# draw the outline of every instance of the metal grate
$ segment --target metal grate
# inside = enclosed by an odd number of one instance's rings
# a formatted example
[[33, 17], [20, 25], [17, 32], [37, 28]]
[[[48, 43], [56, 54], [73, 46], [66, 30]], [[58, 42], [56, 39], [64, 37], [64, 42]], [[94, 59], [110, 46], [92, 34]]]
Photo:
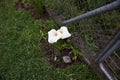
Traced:
[[[87, 46], [87, 48], [85, 47], [82, 48], [83, 52], [87, 49], [89, 54], [87, 54], [92, 56], [91, 60], [92, 59], [95, 60], [95, 59], [106, 46], [114, 35], [120, 30], [120, 8], [117, 8], [117, 9], [110, 11], [109, 11], [105, 13], [101, 13], [101, 14], [77, 21], [68, 25], [69, 26], [68, 28], [73, 32], [71, 33], [77, 37], [76, 39], [81, 39]], [[52, 10], [52, 11], [56, 13], [56, 15], [60, 17], [62, 20], [66, 20], [77, 16], [92, 10], [108, 4], [116, 0], [45, 0], [45, 2], [46, 6]], [[115, 75], [119, 80], [119, 77], [120, 73], [118, 73], [120, 70], [119, 65], [120, 67], [120, 62], [118, 61], [120, 58], [120, 51], [116, 51], [118, 52], [114, 52], [114, 54], [107, 58], [108, 59], [104, 61], [104, 64], [105, 66], [112, 75]], [[75, 40], [75, 38], [73, 35], [74, 40], [73, 40], [75, 44], [81, 44], [81, 42]], [[116, 1], [120, 1], [120, 0], [118, 0]], [[78, 46], [81, 47], [83, 46]]]

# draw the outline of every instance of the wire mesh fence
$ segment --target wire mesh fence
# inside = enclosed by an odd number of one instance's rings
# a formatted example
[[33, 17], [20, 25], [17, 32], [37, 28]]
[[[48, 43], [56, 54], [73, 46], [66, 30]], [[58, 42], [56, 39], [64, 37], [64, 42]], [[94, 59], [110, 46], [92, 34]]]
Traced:
[[120, 50], [120, 49], [117, 51], [116, 51], [103, 62], [106, 68], [109, 72], [110, 74], [111, 72], [111, 74], [114, 78], [115, 80], [119, 80], [120, 78], [120, 71], [119, 73], [120, 69], [120, 61], [119, 63], [120, 58], [120, 54], [118, 54]]
[[[103, 13], [100, 14], [89, 18], [83, 19], [79, 21], [77, 21], [68, 25], [70, 27], [68, 27], [72, 32], [73, 36], [72, 40], [77, 46], [81, 48], [84, 53], [86, 49], [88, 52], [88, 57], [89, 55], [93, 56], [91, 58], [93, 61], [105, 47], [113, 36], [116, 35], [114, 34], [120, 30], [120, 8], [117, 8], [117, 9]], [[45, 0], [46, 7], [47, 7], [52, 10], [52, 11], [56, 13], [56, 15], [60, 17], [63, 20], [69, 19], [77, 16], [92, 10], [98, 8], [102, 6], [110, 3], [116, 0]], [[105, 66], [106, 64], [107, 69], [109, 69], [111, 73], [117, 77], [117, 79], [120, 79], [120, 61], [119, 63], [120, 57], [120, 50], [116, 51], [118, 52], [113, 52], [115, 53], [111, 56], [107, 58], [108, 59], [104, 61]], [[87, 47], [83, 46], [86, 45]], [[82, 43], [84, 42], [85, 44]]]

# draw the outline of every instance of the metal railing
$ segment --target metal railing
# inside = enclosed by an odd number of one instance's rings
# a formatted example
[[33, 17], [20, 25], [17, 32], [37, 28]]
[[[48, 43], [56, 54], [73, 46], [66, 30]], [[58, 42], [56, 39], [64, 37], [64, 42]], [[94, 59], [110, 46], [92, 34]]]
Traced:
[[[118, 54], [115, 54], [112, 52], [115, 52], [119, 47], [120, 49], [120, 30], [112, 39], [102, 52], [100, 54], [95, 62], [97, 62], [99, 65], [101, 69], [108, 78], [110, 80], [116, 80], [118, 79], [114, 76], [111, 76], [105, 67], [105, 64], [104, 63], [106, 62], [108, 67], [110, 68], [112, 73], [114, 73], [114, 75], [117, 75], [117, 73], [113, 71], [115, 70], [113, 70], [111, 65], [117, 66], [115, 68], [120, 71], [120, 66], [119, 68], [120, 64], [119, 66], [118, 63], [115, 62], [114, 59], [113, 60], [110, 56], [112, 53], [115, 55], [117, 55], [117, 59], [120, 60], [120, 56], [119, 58]], [[108, 63], [106, 59], [109, 58], [110, 58], [113, 64]], [[118, 75], [117, 77], [119, 77]]]

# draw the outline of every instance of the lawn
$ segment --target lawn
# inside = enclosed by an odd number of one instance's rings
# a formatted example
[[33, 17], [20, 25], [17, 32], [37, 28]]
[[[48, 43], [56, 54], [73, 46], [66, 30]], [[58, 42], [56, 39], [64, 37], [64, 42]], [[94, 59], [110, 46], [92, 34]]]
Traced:
[[[57, 25], [52, 19], [42, 20], [37, 20], [33, 19], [29, 13], [30, 12], [24, 11], [18, 11], [14, 8], [16, 0], [0, 0], [0, 80], [98, 80], [95, 73], [89, 68], [87, 64], [82, 64], [80, 63], [74, 64], [70, 66], [63, 69], [59, 68], [55, 68], [49, 64], [49, 63], [44, 56], [45, 53], [44, 52], [41, 47], [41, 40], [46, 39], [47, 39], [47, 31], [51, 29], [52, 28], [56, 28], [57, 26]], [[46, 28], [47, 26], [47, 30]]]

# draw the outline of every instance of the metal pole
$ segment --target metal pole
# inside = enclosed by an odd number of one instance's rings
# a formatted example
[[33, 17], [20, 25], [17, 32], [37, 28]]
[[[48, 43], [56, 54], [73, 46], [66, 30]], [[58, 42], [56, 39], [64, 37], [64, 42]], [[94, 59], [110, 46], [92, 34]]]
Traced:
[[115, 79], [111, 76], [110, 75], [102, 63], [100, 63], [99, 66], [100, 68], [108, 78], [109, 80], [113, 80]]
[[119, 41], [114, 45], [112, 45], [114, 46], [105, 53], [104, 52], [104, 56], [101, 57], [98, 62], [99, 63], [103, 61], [115, 51], [118, 47], [119, 46], [120, 48], [120, 41]]
[[86, 18], [99, 14], [106, 11], [114, 9], [120, 6], [120, 0], [117, 0], [111, 3], [101, 7], [88, 12], [81, 15], [67, 20], [62, 23], [62, 25], [65, 25], [72, 22], [80, 20]]
[[112, 39], [105, 48], [100, 54], [96, 60], [94, 61], [98, 63], [99, 63], [106, 59], [109, 55], [111, 55], [113, 51], [120, 47], [120, 30]]

